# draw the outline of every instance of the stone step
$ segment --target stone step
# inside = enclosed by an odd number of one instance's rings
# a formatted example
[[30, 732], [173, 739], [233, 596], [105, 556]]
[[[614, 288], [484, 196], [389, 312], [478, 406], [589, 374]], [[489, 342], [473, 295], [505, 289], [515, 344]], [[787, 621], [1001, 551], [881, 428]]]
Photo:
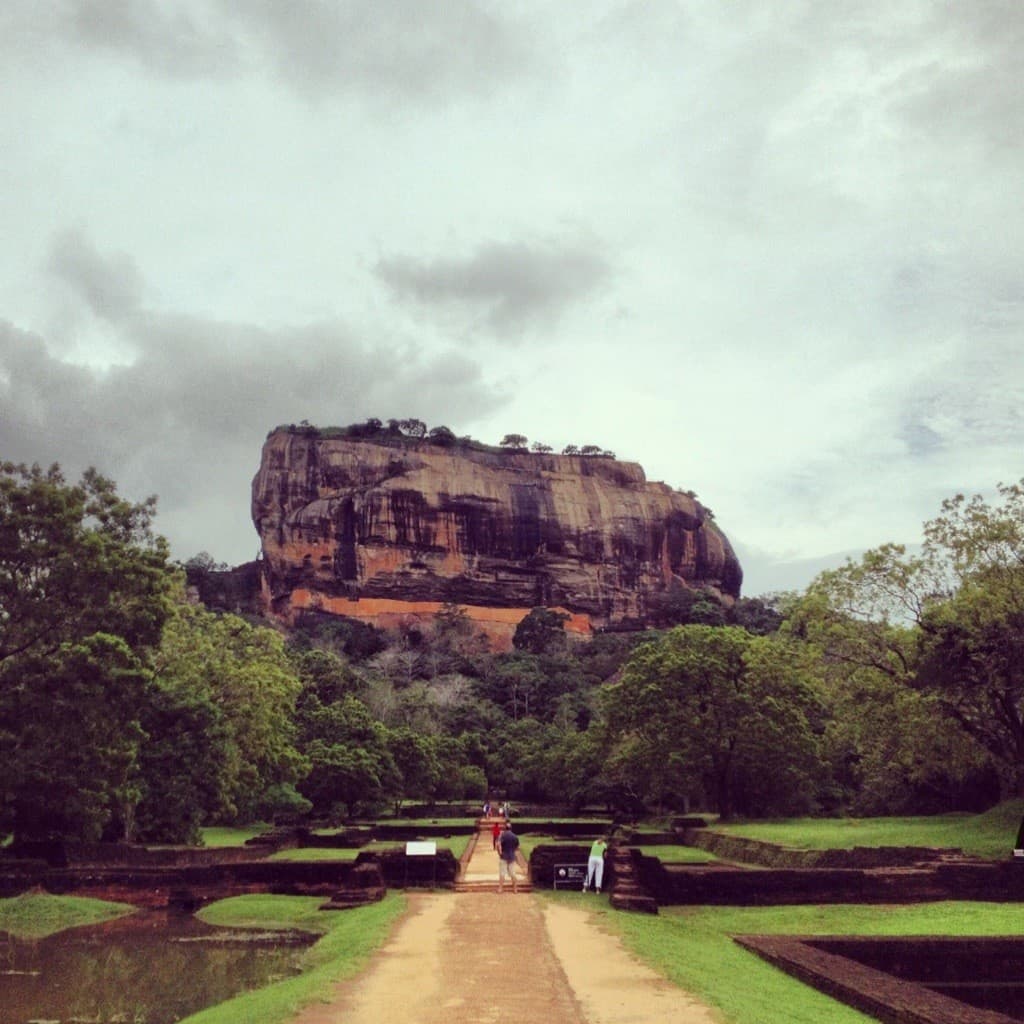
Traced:
[[[465, 881], [455, 883], [455, 893], [494, 893], [498, 891], [497, 881]], [[518, 894], [531, 892], [533, 888], [531, 882], [519, 881], [516, 890]], [[511, 883], [505, 883], [504, 892], [512, 892]]]

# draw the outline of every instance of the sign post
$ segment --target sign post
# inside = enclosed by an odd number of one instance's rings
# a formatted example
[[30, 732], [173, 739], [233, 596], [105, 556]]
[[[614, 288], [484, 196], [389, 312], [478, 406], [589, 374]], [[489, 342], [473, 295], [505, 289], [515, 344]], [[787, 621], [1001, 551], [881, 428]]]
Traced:
[[406, 860], [405, 865], [405, 878], [406, 888], [408, 888], [409, 876], [409, 859], [430, 857], [432, 866], [431, 881], [431, 888], [436, 888], [436, 879], [437, 863], [436, 858], [437, 846], [436, 841], [408, 841], [405, 847]]

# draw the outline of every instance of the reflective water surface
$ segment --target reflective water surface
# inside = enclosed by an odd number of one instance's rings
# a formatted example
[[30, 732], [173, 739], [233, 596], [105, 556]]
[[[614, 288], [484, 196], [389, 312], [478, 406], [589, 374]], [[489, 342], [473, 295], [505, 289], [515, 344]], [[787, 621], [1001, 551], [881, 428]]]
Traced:
[[17, 940], [0, 932], [0, 1024], [28, 1024], [35, 1021], [86, 1024], [169, 1024], [241, 992], [297, 973], [302, 949], [316, 938], [302, 933], [245, 932], [208, 926], [187, 915], [158, 912], [140, 912], [123, 919], [93, 927], [74, 929], [42, 940]]

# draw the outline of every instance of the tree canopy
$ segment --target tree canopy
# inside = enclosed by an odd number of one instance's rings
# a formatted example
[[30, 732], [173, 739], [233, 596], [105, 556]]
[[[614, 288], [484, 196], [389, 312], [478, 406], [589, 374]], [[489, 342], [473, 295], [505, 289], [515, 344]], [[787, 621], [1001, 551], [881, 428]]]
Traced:
[[156, 500], [133, 504], [117, 496], [114, 484], [91, 469], [74, 485], [67, 483], [57, 465], [48, 470], [5, 463], [0, 466], [0, 824], [23, 836], [75, 835], [96, 838], [124, 801], [131, 801], [139, 747], [143, 738], [139, 717], [148, 681], [147, 659], [172, 608], [173, 581], [165, 542], [150, 531]]
[[601, 699], [619, 772], [631, 775], [633, 792], [644, 801], [679, 805], [684, 797], [706, 795], [724, 818], [739, 810], [806, 811], [812, 804], [812, 782], [819, 767], [820, 707], [813, 661], [799, 645], [774, 638], [756, 637], [737, 627], [677, 626], [636, 650], [616, 682], [606, 687]]

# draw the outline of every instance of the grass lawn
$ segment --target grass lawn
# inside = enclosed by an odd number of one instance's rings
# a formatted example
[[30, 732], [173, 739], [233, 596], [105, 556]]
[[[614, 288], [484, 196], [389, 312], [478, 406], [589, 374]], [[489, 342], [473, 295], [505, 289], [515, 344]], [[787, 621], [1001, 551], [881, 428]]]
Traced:
[[235, 847], [243, 846], [248, 839], [253, 838], [269, 830], [271, 826], [264, 823], [255, 823], [249, 826], [243, 827], [211, 826], [200, 829], [204, 846], [212, 848]]
[[923, 817], [905, 817], [821, 819], [798, 819], [714, 825], [714, 830], [786, 846], [807, 849], [849, 848], [855, 846], [913, 846], [962, 848], [968, 854], [996, 859], [1010, 857], [1024, 809], [1024, 800], [1006, 801], [983, 814], [952, 814]]
[[403, 894], [391, 893], [380, 903], [341, 912], [318, 911], [323, 898], [255, 895], [237, 897], [211, 904], [197, 915], [208, 923], [223, 926], [265, 929], [299, 929], [322, 934], [322, 938], [304, 954], [304, 974], [249, 992], [186, 1018], [187, 1024], [280, 1024], [291, 1018], [301, 1006], [327, 996], [333, 983], [353, 975], [384, 942], [394, 923], [405, 909]]
[[351, 848], [330, 848], [312, 847], [310, 848], [292, 848], [279, 850], [266, 859], [271, 861], [353, 861], [362, 850]]
[[695, 864], [712, 862], [718, 859], [715, 855], [707, 851], [694, 847], [671, 845], [631, 845], [630, 849], [637, 849], [644, 855], [658, 858], [664, 863], [688, 863]]
[[814, 934], [901, 935], [931, 934], [957, 936], [992, 935], [1018, 935], [1024, 933], [1024, 919], [1020, 904], [1002, 904], [949, 902], [895, 906], [851, 905], [750, 908], [718, 907], [662, 908], [658, 916], [615, 912], [604, 901], [596, 902], [576, 893], [543, 893], [543, 897], [576, 902], [599, 915], [602, 926], [622, 936], [627, 947], [665, 977], [721, 1011], [728, 1024], [859, 1024], [874, 1020], [793, 979], [732, 942], [730, 935], [767, 933]]
[[134, 913], [136, 908], [126, 904], [116, 903], [89, 898], [26, 893], [13, 898], [0, 899], [0, 931], [7, 932], [19, 938], [42, 938], [70, 928], [100, 923]]
[[[529, 833], [525, 835], [519, 835], [521, 852], [528, 860], [535, 847], [542, 845], [586, 847], [588, 851], [593, 839], [575, 839], [567, 837], [554, 837], [536, 833]], [[515, 831], [515, 824], [512, 829]]]

